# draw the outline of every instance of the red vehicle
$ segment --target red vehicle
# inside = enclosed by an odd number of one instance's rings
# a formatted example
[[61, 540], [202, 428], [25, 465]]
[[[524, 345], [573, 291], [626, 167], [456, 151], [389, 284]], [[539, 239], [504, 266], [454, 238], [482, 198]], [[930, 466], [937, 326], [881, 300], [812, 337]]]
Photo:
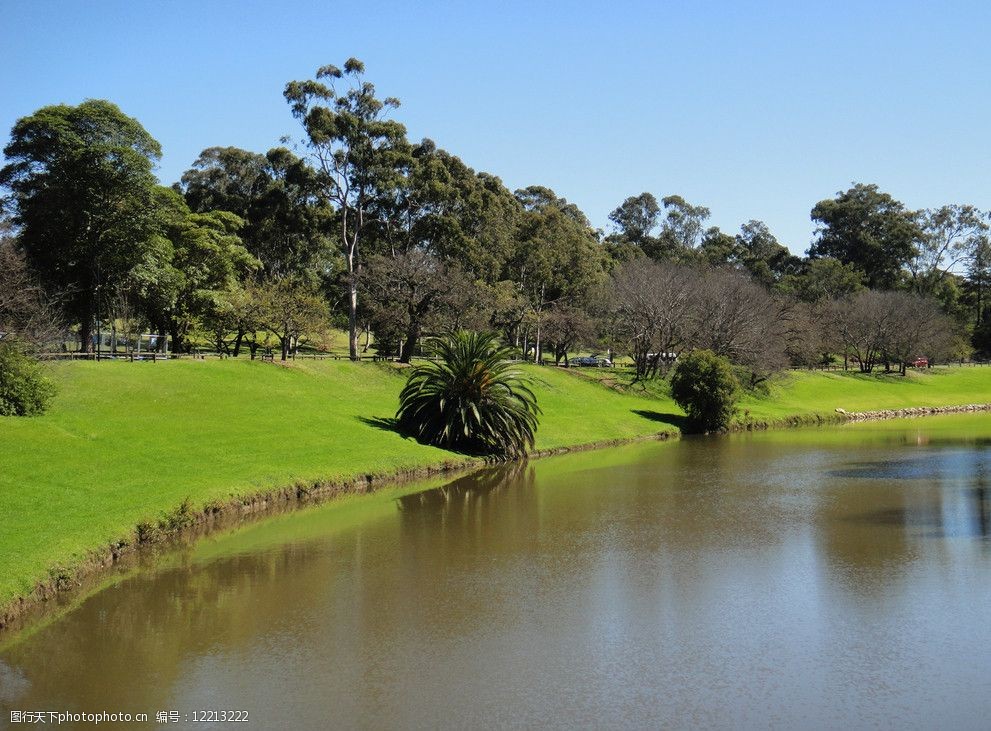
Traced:
[[929, 363], [928, 358], [924, 357], [918, 357], [910, 364], [917, 368], [924, 368], [928, 367]]

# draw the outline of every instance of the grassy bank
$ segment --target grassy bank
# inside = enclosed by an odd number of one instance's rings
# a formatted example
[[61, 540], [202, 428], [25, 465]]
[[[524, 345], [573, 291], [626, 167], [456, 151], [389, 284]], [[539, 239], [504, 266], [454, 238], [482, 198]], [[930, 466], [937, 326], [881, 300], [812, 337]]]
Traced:
[[[91, 550], [131, 534], [139, 522], [156, 520], [188, 497], [194, 507], [283, 486], [416, 469], [462, 457], [405, 439], [388, 428], [404, 377], [389, 366], [332, 361], [300, 363], [290, 368], [245, 361], [203, 362], [183, 361], [164, 363], [70, 363], [53, 366], [61, 391], [50, 413], [34, 419], [0, 418], [0, 557], [0, 606], [27, 592], [56, 565], [70, 566]], [[832, 415], [837, 406], [849, 411], [991, 401], [991, 368], [961, 368], [906, 378], [810, 373], [792, 374], [773, 385], [767, 398], [748, 398], [742, 405], [753, 419], [774, 420], [815, 413]], [[571, 372], [550, 368], [532, 369], [543, 413], [536, 447], [547, 450], [611, 440], [626, 440], [677, 429], [681, 412], [662, 392], [611, 388]]]

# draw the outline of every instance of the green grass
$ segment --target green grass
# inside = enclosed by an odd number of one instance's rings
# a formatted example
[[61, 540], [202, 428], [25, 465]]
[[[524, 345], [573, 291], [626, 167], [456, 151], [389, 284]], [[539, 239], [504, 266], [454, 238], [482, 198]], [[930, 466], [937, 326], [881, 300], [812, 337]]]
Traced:
[[[404, 377], [392, 367], [343, 361], [302, 361], [290, 368], [241, 360], [154, 363], [63, 363], [52, 367], [61, 390], [49, 414], [34, 418], [0, 418], [0, 605], [26, 593], [56, 565], [70, 565], [91, 550], [131, 534], [137, 522], [154, 521], [189, 497], [194, 507], [276, 487], [435, 465], [461, 457], [402, 437], [382, 425], [393, 416]], [[529, 366], [542, 413], [536, 448], [545, 450], [675, 431], [681, 413], [658, 383], [645, 390], [611, 388], [573, 371]], [[961, 368], [902, 379], [815, 373], [793, 374], [772, 386], [770, 398], [747, 398], [742, 406], [755, 418], [770, 420], [808, 413], [832, 413], [838, 405], [849, 410], [991, 401], [991, 368]]]
[[[911, 371], [905, 377], [892, 373], [863, 374], [856, 372], [789, 371], [775, 376], [767, 383], [767, 394], [744, 392], [739, 404], [742, 419], [746, 411], [754, 421], [776, 422], [797, 416], [835, 416], [835, 408], [841, 408], [847, 411], [863, 411], [920, 406], [941, 406], [991, 402], [991, 367], [942, 367], [921, 371]], [[635, 383], [631, 369], [583, 369], [572, 372], [578, 378], [607, 386], [622, 393], [633, 394], [654, 400], [655, 409], [682, 413], [670, 398], [667, 380], [661, 379]]]
[[991, 402], [991, 367], [960, 367], [911, 372], [905, 377], [894, 374], [869, 374], [833, 372], [791, 372], [772, 381], [767, 397], [746, 396], [741, 403], [741, 408], [750, 410], [752, 418], [772, 421], [798, 415], [835, 415], [836, 407], [849, 411], [863, 411], [921, 406], [940, 406]]

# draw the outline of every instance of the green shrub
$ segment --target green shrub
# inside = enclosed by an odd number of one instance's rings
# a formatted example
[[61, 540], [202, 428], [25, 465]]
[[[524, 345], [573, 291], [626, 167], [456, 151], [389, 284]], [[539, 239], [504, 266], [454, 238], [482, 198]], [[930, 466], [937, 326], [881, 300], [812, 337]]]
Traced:
[[731, 365], [727, 359], [719, 356], [708, 350], [690, 352], [680, 358], [671, 379], [671, 394], [680, 407], [685, 410], [688, 418], [688, 430], [698, 432], [710, 432], [726, 428], [734, 415], [739, 386]]
[[0, 416], [27, 416], [39, 414], [46, 410], [55, 392], [54, 386], [44, 374], [40, 365], [13, 343], [0, 343]]
[[499, 345], [494, 335], [460, 332], [444, 338], [428, 340], [424, 351], [438, 359], [416, 365], [400, 395], [400, 406], [396, 416], [400, 429], [426, 443], [467, 452], [510, 458], [522, 456], [533, 447], [539, 409], [534, 396], [521, 372], [508, 361], [514, 355], [510, 349]]

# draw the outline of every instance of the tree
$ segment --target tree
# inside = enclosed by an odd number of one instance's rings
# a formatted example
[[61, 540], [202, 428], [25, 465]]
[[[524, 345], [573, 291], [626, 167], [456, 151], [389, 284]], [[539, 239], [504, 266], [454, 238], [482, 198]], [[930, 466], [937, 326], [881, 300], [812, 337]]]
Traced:
[[451, 286], [461, 278], [437, 257], [418, 249], [414, 249], [392, 256], [375, 254], [369, 257], [367, 267], [362, 275], [364, 290], [368, 293], [369, 307], [378, 344], [397, 343], [401, 362], [409, 363], [420, 337], [429, 319], [446, 305], [448, 297], [456, 287]]
[[847, 298], [832, 303], [831, 318], [837, 344], [843, 349], [845, 365], [849, 356], [854, 359], [862, 373], [871, 373], [881, 356], [890, 323], [892, 312], [886, 301], [884, 293], [871, 290], [866, 290]]
[[144, 259], [157, 230], [153, 165], [161, 154], [160, 146], [136, 120], [123, 114], [117, 106], [104, 100], [89, 100], [75, 107], [66, 105], [48, 106], [16, 122], [4, 154], [10, 162], [0, 171], [0, 184], [10, 187], [22, 249], [45, 287], [65, 294], [64, 310], [80, 327], [81, 350], [91, 350], [93, 326], [116, 286]]
[[477, 174], [455, 156], [437, 147], [431, 140], [425, 139], [413, 147], [411, 164], [391, 195], [377, 201], [376, 215], [366, 238], [374, 238], [376, 251], [395, 255], [417, 249], [433, 254], [448, 262], [455, 263], [475, 278], [491, 282], [497, 279], [513, 246], [513, 237], [519, 216], [520, 204], [497, 178]]
[[217, 351], [236, 357], [240, 356], [241, 349], [246, 340], [251, 351], [251, 358], [255, 357], [258, 344], [257, 332], [263, 328], [265, 302], [259, 285], [249, 282], [244, 287], [240, 286], [218, 293], [214, 300], [213, 305], [204, 317], [204, 323], [213, 335]]
[[533, 447], [540, 409], [524, 375], [509, 361], [513, 354], [510, 349], [499, 345], [494, 335], [460, 332], [447, 337], [428, 341], [428, 350], [436, 359], [414, 366], [407, 382], [400, 395], [400, 404], [396, 419], [401, 429], [426, 443], [447, 448], [508, 458], [524, 456]]
[[805, 302], [814, 303], [825, 300], [842, 298], [864, 289], [866, 275], [852, 264], [845, 264], [832, 257], [824, 257], [805, 261], [802, 271], [784, 276], [778, 289], [792, 295]]
[[905, 292], [884, 292], [865, 290], [845, 299], [834, 302], [832, 308], [832, 322], [837, 344], [858, 363], [861, 372], [871, 373], [879, 363], [884, 363], [888, 371], [893, 363], [904, 376], [906, 363], [920, 356], [946, 352], [955, 338], [957, 329], [951, 319], [943, 314], [936, 300]]
[[650, 192], [644, 192], [637, 196], [632, 196], [628, 198], [618, 207], [609, 214], [609, 218], [617, 227], [626, 240], [642, 248], [646, 248], [652, 232], [659, 224], [661, 209], [655, 197]]
[[678, 362], [671, 379], [671, 394], [678, 405], [687, 413], [687, 429], [698, 432], [711, 432], [727, 428], [736, 411], [735, 407], [739, 386], [727, 359], [707, 350], [697, 350], [684, 355]]
[[157, 207], [162, 235], [156, 239], [148, 257], [128, 274], [128, 283], [143, 301], [152, 321], [172, 336], [173, 350], [182, 351], [187, 334], [197, 319], [208, 314], [222, 294], [236, 288], [260, 263], [244, 249], [238, 234], [244, 222], [230, 212], [191, 213], [183, 200], [174, 190], [159, 187]]
[[[318, 69], [315, 80], [288, 82], [283, 93], [295, 117], [302, 123], [317, 170], [321, 199], [337, 209], [338, 245], [345, 260], [350, 358], [358, 360], [358, 294], [361, 253], [359, 247], [377, 201], [386, 196], [400, 183], [403, 170], [409, 165], [410, 153], [404, 125], [384, 117], [386, 111], [399, 107], [399, 101], [391, 97], [381, 100], [376, 97], [374, 85], [363, 80], [364, 64], [350, 57], [342, 70], [332, 64]], [[353, 83], [346, 91], [338, 93], [334, 83], [346, 77]]]
[[975, 335], [974, 345], [983, 353], [987, 353], [991, 344], [991, 338], [978, 337], [976, 331], [991, 332], [985, 325], [989, 320], [986, 313], [987, 306], [985, 299], [984, 291], [991, 279], [991, 242], [986, 238], [979, 240], [974, 248], [969, 254], [966, 264], [966, 285], [972, 294], [974, 307]]
[[54, 384], [46, 377], [39, 363], [32, 358], [14, 341], [5, 340], [0, 342], [0, 416], [29, 416], [39, 414], [46, 410], [55, 394]]
[[957, 333], [957, 328], [954, 322], [943, 313], [938, 301], [912, 293], [900, 292], [885, 293], [891, 309], [890, 325], [884, 337], [883, 356], [888, 367], [894, 363], [904, 377], [909, 363], [920, 357], [927, 357], [931, 362], [951, 349], [951, 342]]
[[697, 290], [690, 316], [691, 343], [693, 347], [709, 350], [751, 370], [751, 387], [765, 379], [770, 373], [787, 365], [787, 345], [794, 336], [794, 321], [795, 311], [791, 303], [773, 296], [746, 273], [730, 269], [716, 269], [706, 273], [696, 286]]
[[568, 352], [575, 347], [591, 340], [594, 336], [594, 329], [592, 320], [582, 308], [566, 303], [557, 303], [549, 312], [543, 324], [542, 332], [543, 336], [550, 345], [557, 366], [564, 359], [566, 367], [568, 364]]
[[312, 335], [325, 328], [329, 322], [329, 313], [326, 301], [311, 284], [297, 278], [288, 277], [267, 282], [258, 289], [258, 318], [262, 325], [277, 338], [280, 345], [281, 361], [285, 361], [291, 356], [295, 358], [296, 351], [307, 334]]
[[[587, 219], [577, 207], [558, 197], [547, 188], [533, 186], [515, 193], [524, 208], [517, 234], [516, 248], [509, 260], [504, 277], [515, 282], [528, 309], [520, 314], [521, 325], [527, 314], [531, 315], [535, 363], [540, 361], [541, 326], [545, 309], [561, 300], [575, 301], [583, 298], [587, 292], [605, 278], [605, 264], [603, 252]], [[528, 327], [521, 333], [528, 339]]]
[[336, 269], [333, 261], [334, 245], [328, 234], [332, 227], [333, 210], [320, 200], [316, 171], [285, 147], [273, 148], [263, 155], [232, 147], [212, 147], [204, 150], [176, 186], [193, 212], [227, 211], [235, 214], [245, 222], [239, 234], [246, 249], [261, 262], [266, 274], [274, 277], [295, 276], [308, 278], [315, 283], [325, 279]]
[[175, 186], [184, 197], [191, 210], [198, 212], [221, 210], [231, 212], [247, 221], [258, 199], [270, 185], [271, 181], [265, 156], [235, 147], [210, 147], [202, 151], [190, 168], [182, 174], [180, 183]]
[[655, 258], [683, 258], [686, 254], [694, 251], [700, 244], [705, 230], [704, 226], [710, 215], [708, 207], [691, 205], [679, 195], [671, 195], [661, 199], [665, 211], [656, 251], [651, 255]]
[[695, 269], [670, 262], [641, 261], [624, 265], [614, 272], [612, 282], [615, 329], [627, 344], [635, 366], [637, 379], [654, 377], [658, 372], [665, 373], [668, 367], [692, 339], [694, 323], [693, 316], [701, 279]]
[[737, 241], [735, 237], [722, 231], [717, 227], [711, 227], [703, 233], [698, 252], [701, 262], [709, 266], [718, 267], [732, 264], [737, 259]]
[[734, 255], [735, 261], [746, 270], [759, 282], [769, 287], [785, 275], [797, 272], [800, 266], [800, 259], [791, 254], [787, 247], [781, 245], [763, 221], [751, 220], [741, 226], [741, 231], [735, 238], [736, 244]]
[[17, 339], [21, 344], [35, 348], [55, 340], [59, 332], [60, 319], [56, 302], [47, 296], [35, 280], [29, 269], [24, 255], [16, 246], [14, 238], [4, 234], [0, 236], [0, 341]]
[[835, 199], [823, 200], [812, 209], [811, 219], [818, 224], [815, 240], [808, 251], [811, 258], [833, 257], [846, 264], [852, 264], [865, 273], [870, 288], [891, 288], [896, 284], [900, 270], [917, 254], [917, 246], [922, 236], [914, 213], [906, 209], [903, 204], [880, 190], [877, 185], [858, 184], [844, 192], [839, 192]]
[[989, 227], [987, 220], [989, 215], [970, 205], [947, 205], [940, 208], [920, 211], [918, 221], [922, 234], [918, 242], [916, 254], [908, 263], [912, 289], [922, 296], [937, 296], [942, 285], [958, 265], [974, 258], [982, 248], [987, 246]]

